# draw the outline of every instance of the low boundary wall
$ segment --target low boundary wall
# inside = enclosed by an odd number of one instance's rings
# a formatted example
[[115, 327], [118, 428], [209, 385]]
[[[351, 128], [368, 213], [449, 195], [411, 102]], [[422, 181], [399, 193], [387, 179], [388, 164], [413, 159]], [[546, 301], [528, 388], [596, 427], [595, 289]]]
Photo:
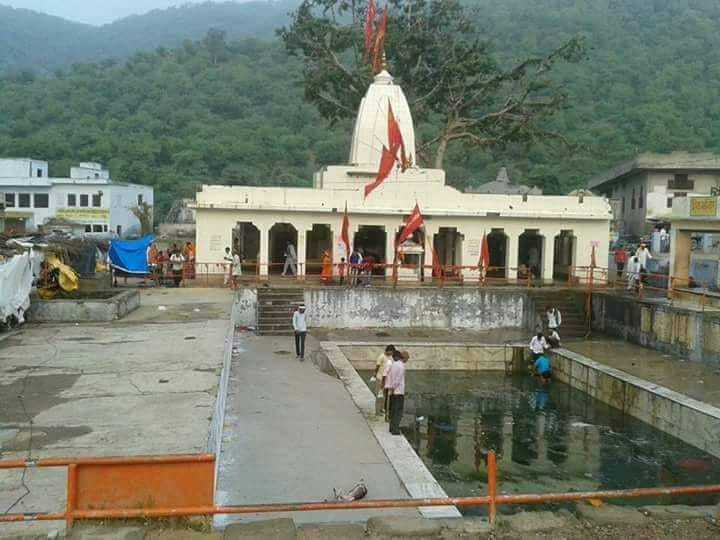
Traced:
[[29, 322], [50, 322], [54, 323], [77, 322], [106, 322], [121, 319], [140, 306], [140, 294], [138, 290], [128, 290], [120, 292], [116, 291], [96, 291], [99, 297], [95, 298], [90, 297], [84, 298], [61, 298], [50, 300], [43, 300], [38, 297], [31, 298], [31, 304], [26, 316]]
[[720, 409], [671, 390], [594, 361], [582, 355], [563, 349], [553, 351], [553, 374], [559, 380], [615, 408], [620, 410], [715, 456], [720, 458]]

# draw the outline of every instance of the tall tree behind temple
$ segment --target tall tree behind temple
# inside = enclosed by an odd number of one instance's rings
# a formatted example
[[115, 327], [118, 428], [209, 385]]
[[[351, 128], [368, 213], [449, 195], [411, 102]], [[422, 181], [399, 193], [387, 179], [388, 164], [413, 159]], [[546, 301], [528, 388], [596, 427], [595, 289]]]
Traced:
[[[470, 147], [491, 148], [563, 138], [561, 134], [549, 131], [542, 122], [564, 105], [567, 96], [547, 75], [555, 63], [579, 61], [584, 51], [582, 39], [574, 37], [555, 45], [549, 53], [529, 57], [506, 68], [498, 63], [473, 21], [473, 15], [457, 0], [391, 0], [385, 7], [384, 15], [390, 14], [387, 35], [383, 37], [392, 72], [407, 93], [417, 121], [433, 120], [435, 129], [419, 148], [419, 154], [442, 169], [449, 144], [460, 143]], [[292, 24], [280, 31], [288, 51], [303, 58], [305, 69], [305, 96], [330, 120], [354, 116], [372, 75], [363, 59], [365, 37], [362, 24], [367, 3], [341, 0], [304, 0], [293, 16]]]

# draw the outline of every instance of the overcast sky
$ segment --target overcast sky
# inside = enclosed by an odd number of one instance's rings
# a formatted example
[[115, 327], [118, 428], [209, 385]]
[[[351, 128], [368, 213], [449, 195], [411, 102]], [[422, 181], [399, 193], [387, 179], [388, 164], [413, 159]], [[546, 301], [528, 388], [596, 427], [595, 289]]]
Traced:
[[0, 0], [0, 4], [4, 4], [19, 8], [25, 8], [58, 16], [75, 21], [97, 25], [101, 25], [134, 14], [141, 14], [154, 9], [163, 8], [190, 3], [197, 3], [207, 0]]

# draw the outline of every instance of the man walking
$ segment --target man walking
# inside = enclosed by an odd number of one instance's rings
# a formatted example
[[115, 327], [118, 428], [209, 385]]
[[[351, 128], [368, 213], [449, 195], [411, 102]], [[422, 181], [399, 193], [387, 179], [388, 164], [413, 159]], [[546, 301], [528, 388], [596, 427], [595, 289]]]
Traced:
[[404, 408], [405, 376], [405, 366], [401, 352], [397, 350], [393, 352], [393, 362], [387, 376], [387, 385], [390, 395], [390, 421], [389, 430], [392, 435], [401, 435], [400, 426], [403, 414]]
[[292, 321], [294, 331], [295, 339], [296, 356], [300, 361], [304, 361], [305, 343], [307, 329], [305, 307], [304, 305], [300, 305], [294, 313]]
[[295, 246], [288, 240], [284, 254], [285, 256], [284, 268], [283, 269], [282, 276], [286, 276], [289, 270], [292, 275], [297, 275], [297, 256]]

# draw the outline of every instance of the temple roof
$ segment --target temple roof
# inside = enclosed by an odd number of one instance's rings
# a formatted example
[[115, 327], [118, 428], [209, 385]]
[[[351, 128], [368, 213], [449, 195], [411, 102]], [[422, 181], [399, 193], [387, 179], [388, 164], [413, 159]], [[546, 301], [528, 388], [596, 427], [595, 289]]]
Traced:
[[393, 112], [401, 130], [408, 155], [415, 159], [415, 140], [414, 127], [411, 112], [406, 98], [400, 86], [394, 83], [393, 78], [385, 69], [375, 76], [374, 81], [369, 87], [359, 107], [354, 129], [349, 160], [350, 164], [377, 170], [380, 162], [383, 145], [388, 146], [388, 104], [392, 105]]

